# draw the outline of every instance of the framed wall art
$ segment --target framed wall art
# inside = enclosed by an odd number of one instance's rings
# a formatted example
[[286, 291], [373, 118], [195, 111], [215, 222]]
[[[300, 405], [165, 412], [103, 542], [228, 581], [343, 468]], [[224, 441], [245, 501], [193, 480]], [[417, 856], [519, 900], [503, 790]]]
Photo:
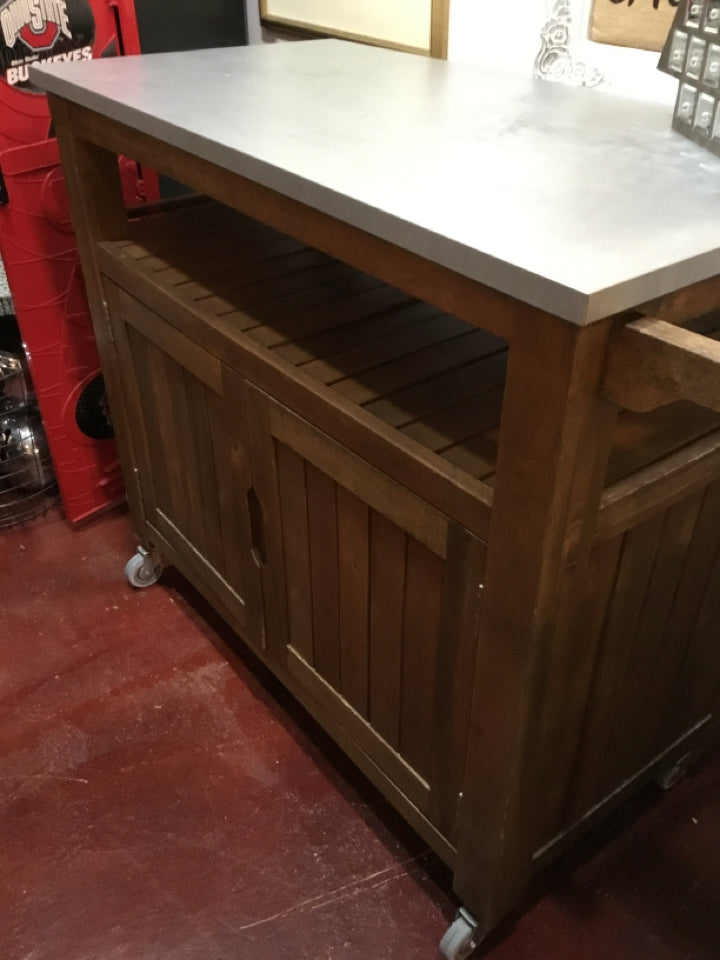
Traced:
[[335, 0], [260, 0], [261, 22], [270, 27], [282, 27], [314, 36], [333, 36], [440, 58], [447, 58], [449, 8], [451, 0]]

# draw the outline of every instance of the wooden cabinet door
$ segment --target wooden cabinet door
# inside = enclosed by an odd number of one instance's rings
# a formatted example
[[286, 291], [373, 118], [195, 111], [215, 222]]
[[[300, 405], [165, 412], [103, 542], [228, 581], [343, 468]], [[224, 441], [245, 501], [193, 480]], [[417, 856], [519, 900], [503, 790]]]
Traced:
[[264, 646], [264, 628], [258, 566], [254, 559], [251, 523], [252, 493], [248, 464], [242, 380], [206, 350], [120, 287], [105, 278], [108, 305], [143, 504], [145, 529], [136, 532], [167, 555], [253, 645]]
[[274, 606], [287, 614], [284, 624], [278, 616], [268, 639], [275, 659], [284, 659], [287, 672], [311, 696], [316, 715], [340, 726], [345, 741], [351, 740], [355, 757], [367, 757], [402, 794], [452, 843], [463, 774], [486, 545], [434, 508], [304, 420], [251, 386], [248, 413], [254, 479], [267, 523], [267, 576], [273, 585], [285, 584]]

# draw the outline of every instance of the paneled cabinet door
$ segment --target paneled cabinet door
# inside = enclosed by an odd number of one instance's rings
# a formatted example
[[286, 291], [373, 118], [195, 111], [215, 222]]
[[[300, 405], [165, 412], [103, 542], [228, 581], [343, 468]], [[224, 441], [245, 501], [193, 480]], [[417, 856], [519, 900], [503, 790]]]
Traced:
[[249, 470], [241, 379], [206, 350], [120, 287], [105, 278], [105, 287], [135, 460], [139, 473], [146, 529], [137, 533], [164, 552], [223, 611], [252, 645], [264, 646], [264, 629], [258, 565], [253, 555], [251, 520], [253, 504]]
[[355, 744], [452, 843], [462, 782], [486, 545], [342, 445], [255, 388], [248, 386], [248, 414], [254, 482], [266, 522], [266, 575], [284, 595], [274, 608], [283, 612], [268, 629], [273, 657], [284, 660], [286, 669]]

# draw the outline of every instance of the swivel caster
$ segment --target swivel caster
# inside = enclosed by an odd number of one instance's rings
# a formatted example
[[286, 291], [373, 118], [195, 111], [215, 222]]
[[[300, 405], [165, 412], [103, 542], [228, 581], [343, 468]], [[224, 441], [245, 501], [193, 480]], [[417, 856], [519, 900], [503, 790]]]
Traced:
[[689, 769], [702, 753], [701, 749], [695, 748], [678, 759], [672, 766], [661, 771], [655, 775], [655, 783], [662, 789], [666, 791], [672, 788], [685, 776]]
[[476, 919], [462, 906], [458, 911], [454, 921], [447, 930], [440, 943], [439, 948], [441, 956], [446, 960], [467, 960], [482, 941], [483, 937]]
[[125, 574], [128, 581], [133, 587], [140, 588], [149, 586], [156, 583], [162, 571], [160, 563], [156, 564], [150, 552], [140, 545], [125, 567]]

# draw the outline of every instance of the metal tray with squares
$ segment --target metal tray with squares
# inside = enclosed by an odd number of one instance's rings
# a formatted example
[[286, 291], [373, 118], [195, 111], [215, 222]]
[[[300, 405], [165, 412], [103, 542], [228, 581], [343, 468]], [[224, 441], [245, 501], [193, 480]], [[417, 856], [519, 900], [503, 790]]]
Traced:
[[720, 155], [720, 110], [717, 105], [720, 98], [720, 0], [682, 0], [679, 6], [657, 68], [679, 80], [678, 91], [673, 118], [673, 128], [695, 142]]

